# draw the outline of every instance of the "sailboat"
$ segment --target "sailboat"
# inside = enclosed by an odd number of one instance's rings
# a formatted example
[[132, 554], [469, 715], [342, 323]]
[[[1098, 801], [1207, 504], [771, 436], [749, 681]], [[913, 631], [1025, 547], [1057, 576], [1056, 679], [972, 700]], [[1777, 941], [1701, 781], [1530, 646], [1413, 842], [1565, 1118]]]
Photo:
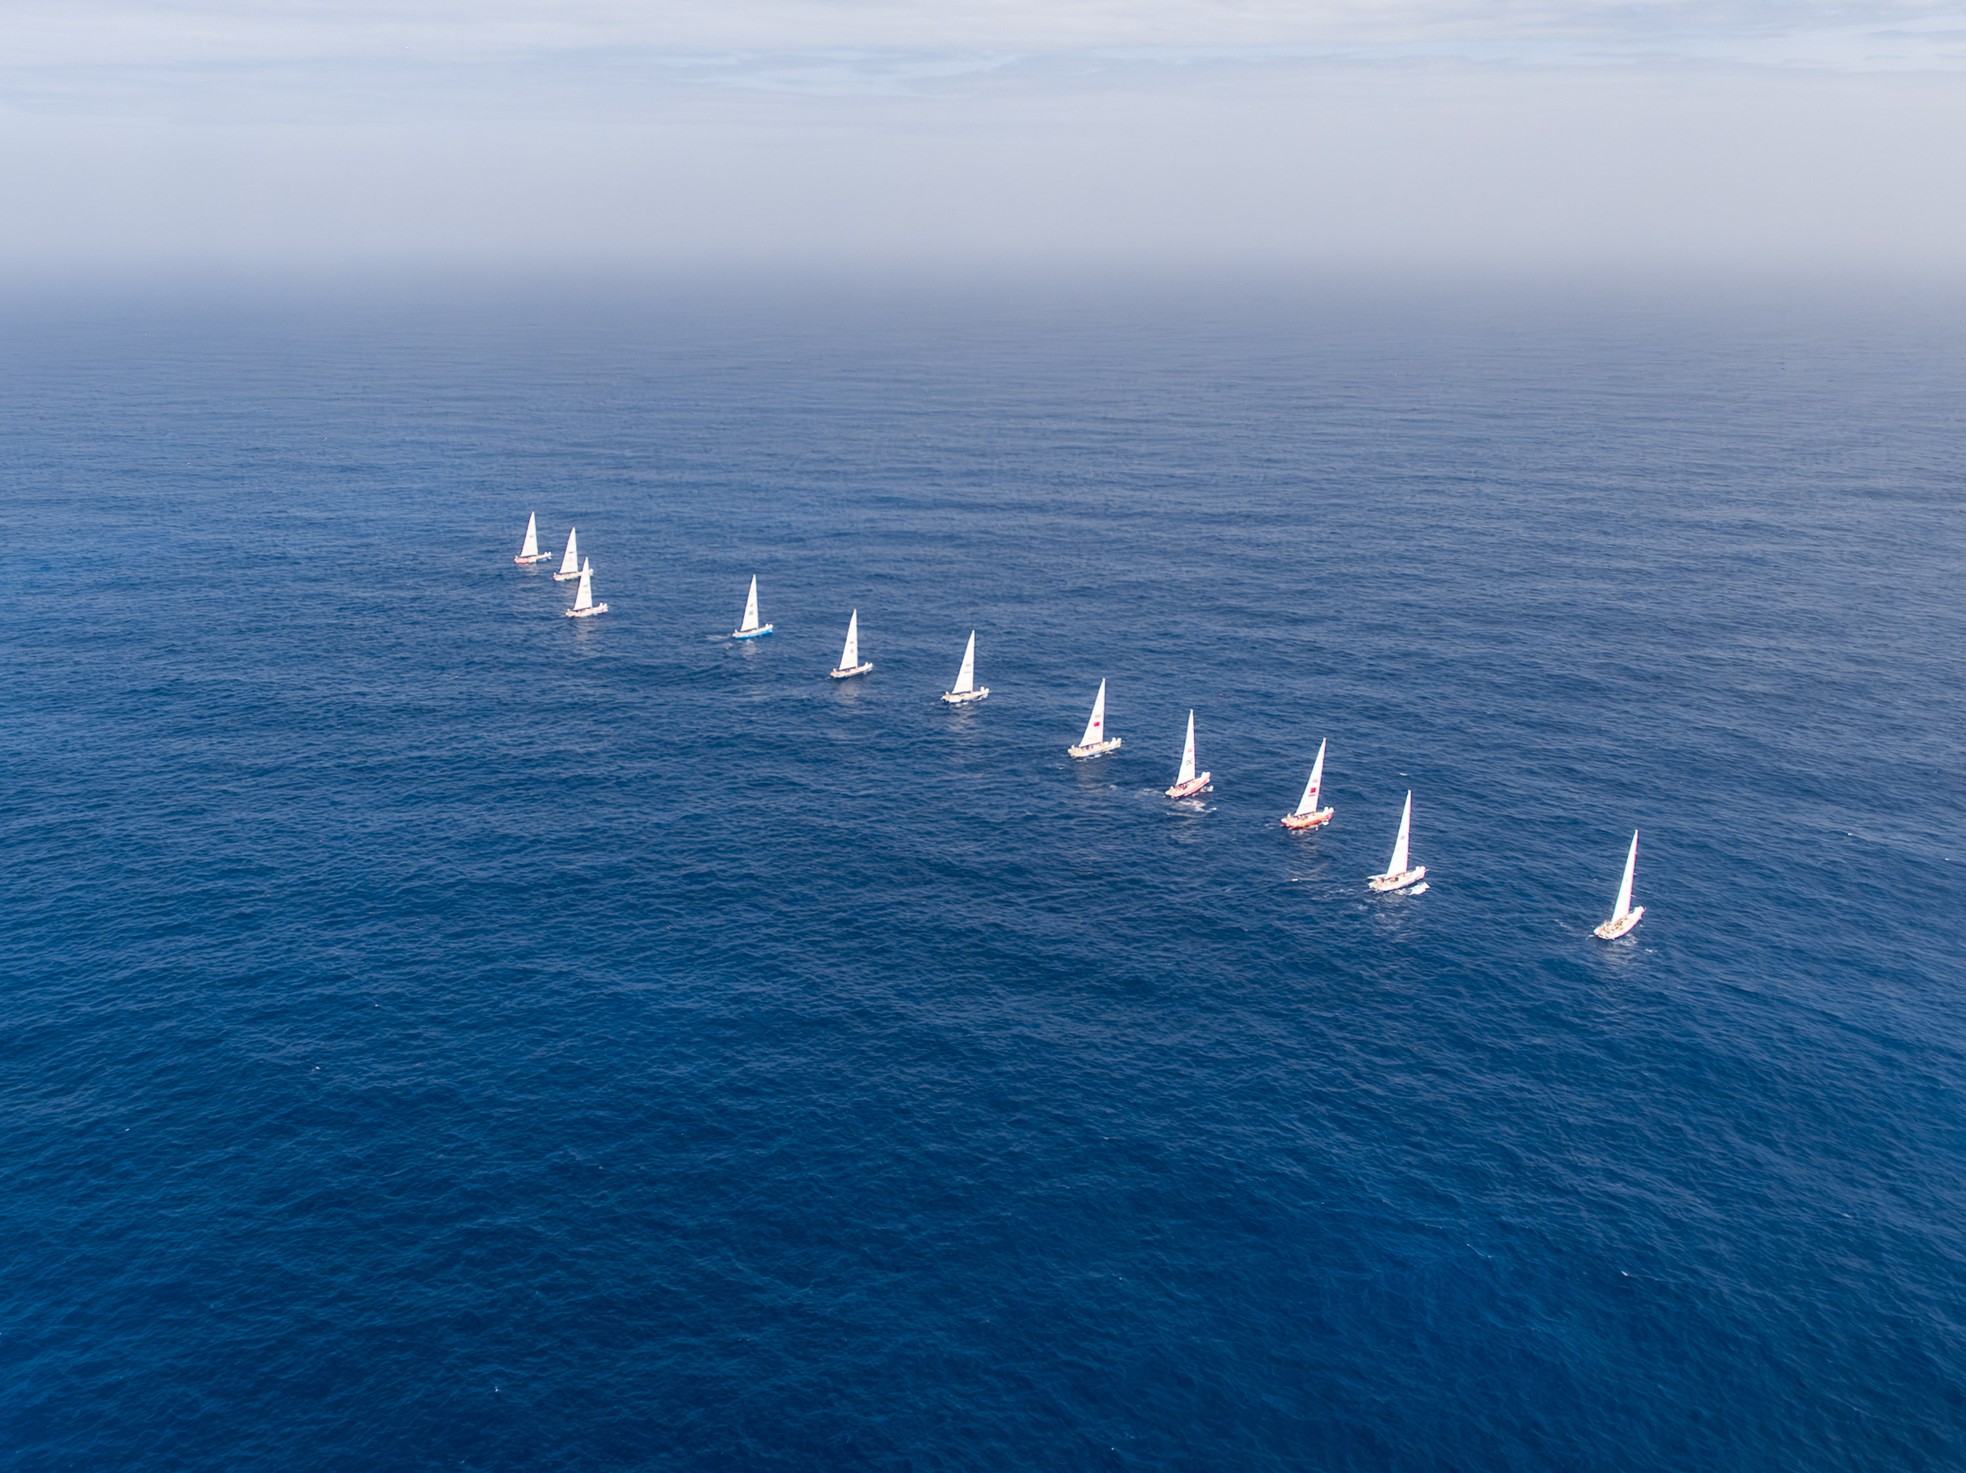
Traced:
[[833, 679], [842, 679], [867, 674], [873, 667], [871, 662], [861, 662], [858, 657], [857, 609], [852, 612], [839, 665], [829, 672]]
[[560, 567], [553, 577], [555, 581], [568, 581], [581, 576], [581, 565], [577, 543], [577, 528], [570, 526], [567, 542]]
[[953, 688], [942, 695], [941, 700], [947, 704], [960, 705], [981, 701], [990, 695], [989, 688], [975, 686], [974, 673], [976, 636], [973, 629], [969, 636], [959, 673]]
[[1280, 819], [1282, 826], [1294, 830], [1306, 830], [1325, 825], [1333, 818], [1334, 810], [1328, 807], [1320, 809], [1321, 783], [1326, 747], [1322, 739], [1309, 779], [1296, 810]]
[[1122, 746], [1122, 738], [1106, 738], [1105, 724], [1106, 680], [1102, 679], [1086, 726], [1080, 742], [1068, 748], [1068, 755], [1078, 759], [1090, 758], [1116, 750]]
[[1414, 886], [1426, 877], [1425, 867], [1409, 867], [1409, 844], [1412, 803], [1410, 790], [1407, 794], [1397, 837], [1386, 872], [1369, 878], [1368, 884], [1375, 892], [1388, 893]]
[[772, 634], [774, 625], [760, 624], [758, 598], [757, 579], [755, 574], [751, 581], [742, 622], [732, 636], [734, 639], [747, 640], [763, 637]]
[[1594, 928], [1594, 934], [1605, 941], [1623, 937], [1636, 927], [1644, 913], [1644, 908], [1631, 906], [1638, 840], [1638, 833], [1636, 829], [1633, 835], [1613, 913], [1608, 920]]
[[578, 574], [579, 582], [573, 607], [565, 611], [566, 617], [583, 618], [605, 613], [609, 610], [606, 603], [595, 603], [592, 594], [592, 560], [584, 562]]
[[1194, 711], [1190, 710], [1182, 759], [1176, 783], [1165, 792], [1169, 799], [1184, 799], [1197, 796], [1212, 789], [1212, 773], [1206, 772], [1197, 773]]
[[527, 566], [546, 560], [549, 555], [541, 552], [538, 546], [536, 513], [530, 513], [520, 552], [513, 559], [516, 565]]

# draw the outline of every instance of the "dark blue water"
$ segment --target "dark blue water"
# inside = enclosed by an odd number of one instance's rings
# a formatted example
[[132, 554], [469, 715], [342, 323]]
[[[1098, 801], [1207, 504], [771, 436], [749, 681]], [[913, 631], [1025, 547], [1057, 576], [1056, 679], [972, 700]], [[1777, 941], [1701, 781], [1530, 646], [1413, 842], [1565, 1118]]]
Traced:
[[[4, 794], [0, 792], [0, 1462], [14, 1469], [734, 1468], [1935, 1469], [1966, 1466], [1966, 777], [1966, 311], [1948, 304], [1003, 289], [989, 293], [569, 294], [13, 303], [0, 334]], [[529, 509], [552, 551], [577, 521], [608, 616], [564, 620], [570, 588], [510, 562]], [[1409, 786], [1427, 894], [1370, 897]], [[1595, 942], [1634, 825], [1645, 921], [1628, 943]], [[1323, 737], [1336, 823], [1311, 837], [1279, 829]], [[1217, 789], [1201, 808], [1165, 802], [1190, 705]], [[1091, 765], [1065, 758], [1103, 676], [1122, 752]], [[989, 701], [965, 712], [939, 705], [972, 626]], [[873, 676], [828, 681], [853, 606]], [[728, 640], [755, 571], [774, 638]]]

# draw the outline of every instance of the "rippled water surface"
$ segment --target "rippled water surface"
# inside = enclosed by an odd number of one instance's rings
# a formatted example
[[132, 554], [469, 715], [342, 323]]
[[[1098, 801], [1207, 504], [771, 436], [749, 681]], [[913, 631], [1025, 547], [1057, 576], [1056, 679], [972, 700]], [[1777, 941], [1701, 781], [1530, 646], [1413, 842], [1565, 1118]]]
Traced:
[[[967, 293], [622, 294], [13, 303], [0, 332], [0, 525], [4, 525], [0, 1052], [0, 1460], [16, 1469], [731, 1468], [1936, 1469], [1966, 1466], [1966, 893], [1958, 835], [1966, 821], [1966, 313], [1951, 305], [1002, 290]], [[607, 616], [565, 620], [570, 587], [510, 561], [529, 509], [553, 551], [576, 522]], [[1370, 897], [1409, 787], [1425, 895]], [[1634, 825], [1645, 923], [1623, 944], [1595, 941]], [[1311, 836], [1281, 830], [1321, 738], [1335, 823]], [[1165, 801], [1190, 706], [1216, 791], [1200, 805]], [[1120, 753], [1067, 760], [1102, 676]], [[938, 704], [973, 627], [986, 703]], [[868, 679], [826, 679], [856, 606]], [[774, 637], [730, 641], [753, 572]]]

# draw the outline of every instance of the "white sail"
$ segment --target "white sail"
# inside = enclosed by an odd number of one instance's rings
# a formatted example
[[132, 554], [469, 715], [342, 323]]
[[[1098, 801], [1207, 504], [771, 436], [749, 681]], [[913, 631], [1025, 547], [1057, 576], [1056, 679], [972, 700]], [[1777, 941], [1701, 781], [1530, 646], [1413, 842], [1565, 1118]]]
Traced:
[[1179, 773], [1176, 782], [1177, 787], [1192, 781], [1196, 775], [1195, 723], [1193, 709], [1189, 714], [1184, 747]]
[[859, 665], [856, 608], [851, 615], [843, 649], [838, 668], [850, 671]]
[[1322, 769], [1324, 764], [1326, 743], [1321, 741], [1308, 782], [1296, 811], [1299, 815], [1317, 812], [1320, 797]]
[[747, 633], [760, 628], [757, 582], [755, 574], [750, 583], [743, 619], [739, 629], [739, 633]]
[[974, 691], [974, 672], [976, 636], [973, 630], [969, 637], [957, 679], [950, 694], [961, 695]]
[[560, 576], [571, 577], [577, 574], [581, 566], [577, 545], [577, 528], [570, 527], [565, 550], [559, 571]]
[[575, 611], [582, 611], [593, 608], [591, 560], [583, 563], [579, 571], [579, 581], [574, 606]]
[[1623, 920], [1630, 913], [1635, 871], [1635, 865], [1639, 833], [1635, 829], [1612, 916], [1613, 923]]
[[1106, 681], [1102, 678], [1080, 745], [1088, 748], [1105, 740], [1104, 733], [1104, 720], [1106, 693]]
[[1409, 867], [1409, 845], [1411, 810], [1411, 795], [1410, 790], [1406, 797], [1397, 837], [1386, 873], [1394, 877], [1405, 873]]
[[530, 513], [519, 557], [528, 561], [536, 559], [539, 554], [537, 536], [536, 513]]

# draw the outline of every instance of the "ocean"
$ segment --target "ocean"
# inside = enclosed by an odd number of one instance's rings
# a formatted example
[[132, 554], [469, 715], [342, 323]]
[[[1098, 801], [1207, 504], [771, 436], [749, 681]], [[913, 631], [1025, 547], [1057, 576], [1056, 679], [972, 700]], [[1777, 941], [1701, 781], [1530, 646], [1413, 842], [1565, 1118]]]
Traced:
[[[4, 531], [0, 1038], [0, 1463], [47, 1469], [1946, 1469], [1966, 1466], [1966, 512], [1966, 303], [1901, 294], [1028, 281], [963, 286], [681, 283], [17, 293], [0, 308], [0, 530]], [[575, 621], [550, 574], [573, 524], [609, 613]], [[1374, 897], [1407, 790], [1426, 893]], [[1622, 943], [1597, 941], [1635, 827], [1643, 924]], [[1215, 790], [1200, 804], [1167, 801], [1189, 709]], [[1322, 739], [1329, 828], [1283, 831]], [[1068, 760], [1101, 678], [1118, 753]], [[972, 628], [985, 703], [942, 705]], [[827, 679], [855, 608], [868, 678]], [[772, 638], [730, 640], [754, 574]], [[529, 511], [551, 561], [512, 564]]]

